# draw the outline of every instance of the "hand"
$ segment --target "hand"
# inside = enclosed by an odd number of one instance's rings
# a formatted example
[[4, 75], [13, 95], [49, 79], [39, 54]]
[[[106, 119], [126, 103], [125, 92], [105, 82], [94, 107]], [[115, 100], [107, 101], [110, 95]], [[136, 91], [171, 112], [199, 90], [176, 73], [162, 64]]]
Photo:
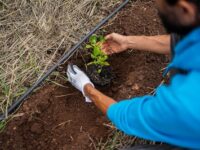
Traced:
[[76, 88], [80, 91], [81, 91], [85, 98], [86, 98], [86, 102], [92, 102], [89, 98], [85, 96], [84, 89], [85, 85], [90, 84], [94, 87], [93, 83], [90, 80], [86, 74], [75, 65], [69, 64], [67, 70], [67, 74], [69, 82]]
[[127, 37], [116, 33], [113, 33], [108, 35], [104, 38], [106, 38], [106, 42], [104, 42], [103, 47], [103, 49], [102, 47], [104, 53], [108, 54], [108, 55], [116, 53], [119, 53], [126, 50], [127, 48], [128, 50], [128, 44]]

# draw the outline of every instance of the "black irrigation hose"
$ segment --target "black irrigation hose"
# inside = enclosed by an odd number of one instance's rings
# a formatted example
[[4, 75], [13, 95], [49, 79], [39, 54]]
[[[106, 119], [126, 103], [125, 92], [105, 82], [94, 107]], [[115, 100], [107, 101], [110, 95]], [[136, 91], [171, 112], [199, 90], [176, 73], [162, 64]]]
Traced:
[[[91, 31], [84, 37], [72, 48], [64, 54], [62, 58], [51, 68], [47, 71], [47, 73], [38, 80], [31, 88], [27, 90], [25, 94], [23, 95], [13, 103], [13, 105], [7, 110], [7, 114], [9, 114], [13, 113], [22, 102], [24, 102], [29, 95], [30, 94], [48, 77], [56, 68], [64, 62], [70, 59], [70, 58], [77, 50], [81, 45], [84, 42], [93, 34], [103, 25], [119, 11], [127, 4], [128, 4], [129, 0], [125, 0], [124, 2], [109, 15], [105, 18]], [[5, 120], [7, 116], [6, 114], [2, 114], [1, 116], [0, 114], [0, 121]]]

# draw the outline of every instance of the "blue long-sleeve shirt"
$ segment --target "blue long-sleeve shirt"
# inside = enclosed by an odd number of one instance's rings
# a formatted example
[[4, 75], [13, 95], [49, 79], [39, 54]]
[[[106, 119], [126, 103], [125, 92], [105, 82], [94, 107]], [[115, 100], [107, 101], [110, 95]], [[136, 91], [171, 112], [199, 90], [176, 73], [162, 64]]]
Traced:
[[187, 71], [187, 74], [177, 74], [173, 76], [169, 85], [163, 85], [157, 88], [155, 96], [148, 95], [143, 97], [139, 97], [128, 100], [125, 100], [115, 104], [111, 105], [107, 112], [108, 118], [115, 124], [117, 128], [123, 131], [128, 135], [132, 135], [151, 140], [156, 141], [164, 142], [175, 145], [192, 149], [200, 149], [200, 27], [191, 33], [179, 42], [175, 49], [175, 55], [167, 70], [168, 71], [174, 68], [176, 68]]

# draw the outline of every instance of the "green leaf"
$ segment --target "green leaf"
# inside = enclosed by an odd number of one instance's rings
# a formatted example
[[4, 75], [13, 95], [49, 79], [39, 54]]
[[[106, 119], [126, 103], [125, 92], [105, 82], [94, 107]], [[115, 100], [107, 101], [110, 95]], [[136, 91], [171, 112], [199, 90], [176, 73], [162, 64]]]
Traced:
[[103, 62], [107, 60], [107, 57], [106, 57], [102, 56], [104, 57], [99, 57], [99, 59], [102, 63]]
[[88, 44], [84, 47], [87, 49], [91, 49], [92, 47], [93, 46]]
[[97, 35], [93, 35], [89, 38], [89, 42], [92, 44], [96, 44], [97, 42]]
[[101, 62], [101, 65], [104, 66], [109, 66], [111, 65], [107, 62]]
[[94, 64], [94, 62], [91, 62], [86, 65], [88, 66]]
[[87, 66], [92, 65], [98, 65], [98, 62], [97, 61], [93, 61], [89, 63], [88, 62]]
[[107, 60], [108, 58], [108, 56], [106, 55], [104, 55], [104, 59]]
[[110, 66], [111, 65], [107, 62], [106, 61], [104, 65], [106, 66]]
[[92, 59], [96, 59], [96, 56], [92, 54], [91, 53], [91, 57]]
[[[91, 54], [91, 58], [94, 60], [86, 65], [96, 65], [103, 66], [107, 66], [111, 65], [107, 62], [108, 57], [101, 49], [101, 47], [103, 43], [104, 41], [105, 43], [105, 39], [104, 36], [100, 35], [101, 36], [98, 36], [94, 34], [95, 35], [92, 35], [89, 39], [90, 44], [87, 44], [86, 47], [88, 49], [93, 49], [92, 53]], [[101, 72], [100, 69], [99, 72]]]
[[103, 69], [99, 69], [96, 71], [100, 74], [102, 70]]
[[101, 55], [101, 51], [99, 46], [95, 46], [93, 50], [93, 55], [96, 56]]
[[106, 41], [104, 36], [100, 35], [98, 39], [100, 43], [101, 42], [105, 42]]

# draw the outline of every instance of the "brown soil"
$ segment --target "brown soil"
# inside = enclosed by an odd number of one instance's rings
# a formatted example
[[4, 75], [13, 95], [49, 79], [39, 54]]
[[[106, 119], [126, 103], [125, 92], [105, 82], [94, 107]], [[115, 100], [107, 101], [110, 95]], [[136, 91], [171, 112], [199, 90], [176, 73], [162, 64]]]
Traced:
[[[82, 150], [94, 149], [92, 142], [102, 139], [106, 140], [110, 130], [103, 124], [108, 123], [108, 119], [99, 112], [94, 105], [85, 103], [81, 93], [76, 90], [69, 84], [65, 83], [66, 88], [50, 84], [44, 86], [29, 98], [23, 105], [18, 112], [18, 116], [11, 121], [0, 135], [0, 149], [9, 149], [22, 150], [29, 149], [34, 150], [45, 149]], [[116, 75], [116, 78], [110, 86], [98, 89], [117, 100], [120, 100], [151, 93], [155, 87], [161, 83], [162, 79], [162, 70], [166, 65], [168, 59], [164, 56], [134, 51], [129, 51], [124, 53], [115, 55], [110, 58], [110, 63]], [[148, 35], [162, 34], [164, 31], [157, 16], [157, 12], [153, 2], [144, 1], [127, 6], [105, 30], [109, 33], [112, 32], [116, 32], [128, 35], [134, 34], [139, 35], [143, 34]], [[79, 55], [75, 61], [79, 64], [83, 64], [81, 57]]]

